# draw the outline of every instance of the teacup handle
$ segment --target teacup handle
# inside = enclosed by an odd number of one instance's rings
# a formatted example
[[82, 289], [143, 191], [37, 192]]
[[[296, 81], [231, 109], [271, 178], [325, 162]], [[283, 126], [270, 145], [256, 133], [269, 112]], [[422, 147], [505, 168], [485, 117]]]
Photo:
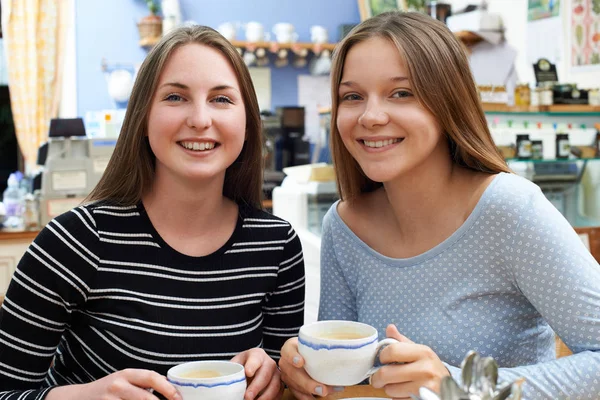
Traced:
[[380, 360], [380, 355], [382, 350], [386, 347], [392, 344], [399, 343], [399, 341], [393, 338], [387, 338], [378, 342], [376, 349], [376, 353], [373, 367], [369, 369], [363, 378], [363, 380], [368, 378], [372, 375], [378, 370], [386, 364], [382, 364]]

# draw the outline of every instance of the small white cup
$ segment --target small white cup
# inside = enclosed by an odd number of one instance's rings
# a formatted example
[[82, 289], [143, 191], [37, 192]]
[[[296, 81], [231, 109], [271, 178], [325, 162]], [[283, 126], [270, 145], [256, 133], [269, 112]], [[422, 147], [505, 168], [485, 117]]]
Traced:
[[[168, 370], [167, 374], [167, 378], [170, 383], [174, 385], [184, 400], [243, 400], [246, 388], [246, 380], [244, 368], [241, 364], [225, 361], [198, 361], [180, 364]], [[205, 371], [217, 372], [220, 376], [208, 377], [193, 377], [189, 374], [200, 371]]]
[[311, 38], [311, 42], [315, 44], [323, 44], [328, 42], [328, 33], [326, 28], [322, 26], [316, 25], [315, 25], [310, 28]]
[[260, 42], [265, 40], [265, 35], [264, 28], [262, 24], [258, 22], [251, 21], [245, 24], [245, 32], [246, 40], [250, 42]]
[[217, 29], [218, 32], [228, 40], [231, 41], [235, 40], [237, 32], [237, 24], [236, 24], [232, 22], [225, 22], [227, 23], [220, 24]]
[[[378, 334], [376, 329], [369, 325], [352, 321], [319, 321], [314, 323], [302, 326], [299, 333], [298, 344], [299, 351], [305, 361], [304, 367], [310, 377], [323, 384], [335, 386], [349, 386], [358, 384], [373, 374], [382, 366], [379, 362], [378, 357], [379, 351], [385, 346], [399, 341], [389, 338], [378, 342]], [[348, 339], [335, 338], [340, 335], [353, 338]]]
[[289, 23], [278, 23], [273, 26], [272, 31], [275, 35], [275, 38], [278, 43], [294, 43], [298, 40], [298, 35], [295, 31], [295, 29], [293, 25]]

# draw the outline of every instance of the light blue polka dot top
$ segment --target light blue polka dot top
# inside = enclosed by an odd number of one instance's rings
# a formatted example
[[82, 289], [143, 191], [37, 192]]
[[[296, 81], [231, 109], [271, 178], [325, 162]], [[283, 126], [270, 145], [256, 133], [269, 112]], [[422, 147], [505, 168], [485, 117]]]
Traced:
[[[334, 204], [324, 218], [321, 254], [321, 287], [319, 319], [354, 320], [374, 325], [382, 338], [388, 323], [396, 324], [400, 332], [415, 342], [430, 346], [446, 365], [456, 380], [460, 381], [460, 363], [469, 350], [475, 350], [483, 356], [493, 356], [500, 366], [500, 380], [513, 380], [521, 376], [527, 379], [523, 387], [525, 399], [600, 399], [600, 268], [571, 226], [533, 183], [517, 175], [501, 173], [488, 186], [472, 213], [461, 227], [442, 243], [421, 255], [405, 259], [394, 259], [379, 254], [359, 239], [341, 219]], [[554, 331], [575, 354], [565, 358], [555, 359]]]

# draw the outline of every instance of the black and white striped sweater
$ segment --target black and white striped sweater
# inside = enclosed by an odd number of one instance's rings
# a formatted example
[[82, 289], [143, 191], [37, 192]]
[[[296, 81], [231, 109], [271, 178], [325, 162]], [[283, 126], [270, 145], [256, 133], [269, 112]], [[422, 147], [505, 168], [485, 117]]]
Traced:
[[126, 207], [93, 204], [76, 208], [49, 223], [31, 245], [19, 264], [10, 285], [0, 313], [0, 400], [43, 399], [52, 386], [89, 382], [124, 368], [146, 368], [164, 374], [172, 366], [187, 361], [209, 359], [229, 359], [239, 352], [255, 347], [262, 347], [275, 359], [284, 341], [296, 335], [303, 322], [304, 298], [304, 263], [300, 241], [290, 224], [265, 212], [240, 205], [240, 216], [232, 237], [221, 249], [206, 257], [190, 257], [177, 252], [162, 240], [153, 227], [142, 205]]

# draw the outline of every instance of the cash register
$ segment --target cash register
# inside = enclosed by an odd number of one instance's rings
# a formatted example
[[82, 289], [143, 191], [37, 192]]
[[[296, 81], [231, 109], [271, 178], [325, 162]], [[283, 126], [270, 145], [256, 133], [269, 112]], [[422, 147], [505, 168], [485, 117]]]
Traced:
[[42, 166], [39, 203], [40, 209], [40, 220], [41, 226], [45, 226], [51, 219], [79, 205], [98, 183], [108, 163], [116, 145], [117, 138], [91, 138], [86, 136], [84, 124], [82, 118], [51, 120], [48, 141], [42, 145], [38, 151], [38, 164]]

